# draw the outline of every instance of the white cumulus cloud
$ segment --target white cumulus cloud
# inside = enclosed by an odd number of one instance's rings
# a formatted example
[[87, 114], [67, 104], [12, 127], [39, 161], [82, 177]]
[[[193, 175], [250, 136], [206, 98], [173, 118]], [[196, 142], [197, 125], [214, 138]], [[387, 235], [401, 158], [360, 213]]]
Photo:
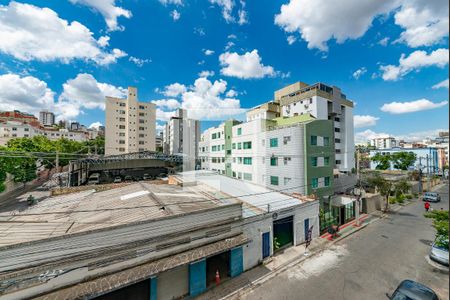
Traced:
[[181, 15], [177, 10], [174, 10], [170, 12], [170, 15], [174, 21], [178, 21], [180, 19]]
[[335, 39], [337, 43], [342, 43], [349, 39], [356, 39], [364, 35], [371, 25], [374, 18], [379, 15], [387, 13], [395, 7], [398, 1], [386, 0], [343, 0], [331, 3], [327, 0], [290, 0], [289, 3], [281, 5], [280, 13], [275, 16], [275, 23], [287, 32], [292, 33], [298, 32], [302, 38], [308, 43], [308, 49], [317, 48], [323, 51], [328, 51], [327, 41], [331, 39]]
[[46, 82], [40, 80], [32, 76], [28, 76], [22, 77], [15, 74], [5, 74], [0, 76], [0, 111], [5, 111], [18, 110], [36, 115], [40, 110], [45, 109], [53, 110], [54, 102], [55, 93], [48, 87]]
[[449, 79], [446, 79], [432, 86], [432, 89], [437, 89], [444, 88], [448, 89], [449, 87]]
[[100, 109], [104, 110], [105, 106], [105, 96], [118, 97], [126, 97], [128, 91], [124, 88], [115, 86], [110, 84], [98, 82], [92, 75], [86, 73], [82, 73], [77, 75], [74, 79], [67, 80], [63, 85], [63, 91], [59, 97], [57, 103], [55, 104], [58, 115], [63, 119], [75, 119], [79, 114], [83, 113], [83, 109]]
[[215, 51], [208, 49], [206, 49], [203, 51], [205, 55], [209, 56], [214, 54], [215, 52]]
[[107, 23], [108, 30], [112, 31], [119, 30], [124, 30], [123, 26], [118, 26], [117, 18], [120, 17], [130, 18], [133, 14], [128, 10], [124, 9], [115, 5], [116, 0], [68, 0], [74, 4], [79, 4], [87, 6], [100, 13], [105, 19], [106, 25]]
[[448, 36], [449, 21], [449, 17], [448, 13], [449, 9], [449, 4], [448, 0], [404, 0], [401, 9], [395, 13], [395, 23], [404, 29], [397, 41], [404, 42], [411, 47], [430, 46], [441, 41], [444, 37]]
[[256, 49], [241, 55], [235, 52], [231, 53], [230, 52], [226, 52], [220, 55], [219, 60], [222, 67], [221, 72], [224, 75], [243, 79], [258, 78], [262, 78], [266, 76], [275, 76], [276, 72], [272, 66], [266, 66], [261, 63], [261, 58], [258, 53]]
[[366, 130], [361, 132], [356, 132], [354, 136], [355, 143], [366, 143], [371, 140], [377, 138], [386, 138], [391, 136], [393, 136], [387, 133], [378, 133], [373, 131], [369, 129]]
[[379, 119], [380, 118], [369, 115], [355, 115], [354, 118], [354, 127], [357, 128], [375, 126], [376, 124], [376, 123]]
[[187, 88], [185, 85], [178, 83], [172, 83], [174, 84], [167, 85], [162, 93], [163, 94], [166, 96], [171, 97], [176, 97], [185, 92], [186, 92]]
[[80, 59], [92, 61], [98, 64], [103, 65], [114, 63], [120, 58], [127, 55], [124, 51], [117, 49], [110, 51], [105, 50], [104, 47], [109, 40], [102, 36], [98, 41], [93, 37], [93, 33], [86, 27], [77, 21], [69, 22], [59, 17], [56, 12], [48, 8], [41, 8], [33, 5], [20, 3], [11, 1], [8, 6], [0, 5], [0, 52], [10, 55], [17, 59], [26, 61], [37, 60], [46, 62], [58, 60], [67, 63], [74, 59]]
[[93, 123], [88, 127], [92, 129], [97, 129], [101, 126], [102, 126], [104, 125], [100, 122], [98, 121]]
[[147, 59], [139, 58], [132, 56], [130, 56], [129, 59], [130, 62], [132, 62], [139, 67], [142, 67], [144, 64], [152, 62], [151, 59]]
[[393, 102], [384, 104], [381, 108], [382, 111], [393, 114], [400, 114], [416, 112], [420, 111], [433, 109], [445, 106], [449, 101], [444, 101], [435, 103], [427, 99], [420, 99], [415, 101], [405, 102]]
[[352, 74], [353, 78], [358, 79], [367, 72], [367, 69], [364, 67], [361, 68], [357, 70]]
[[202, 71], [198, 74], [200, 78], [201, 77], [210, 77], [215, 75], [215, 72], [213, 71], [209, 71], [206, 70]]
[[154, 100], [150, 102], [154, 103], [157, 107], [162, 108], [166, 108], [172, 110], [174, 110], [180, 107], [181, 105], [179, 101], [175, 99], [162, 99], [160, 100]]
[[159, 0], [160, 3], [166, 6], [169, 5], [183, 5], [183, 0]]
[[232, 13], [234, 9], [236, 5], [236, 4], [235, 0], [208, 0], [211, 4], [219, 6], [221, 8], [223, 17], [227, 23], [237, 23], [241, 25], [248, 23], [248, 15], [246, 10], [245, 9], [245, 1], [241, 0], [239, 1], [240, 7], [238, 10], [236, 15]]
[[442, 48], [432, 51], [428, 55], [426, 51], [420, 50], [415, 51], [408, 56], [402, 54], [399, 60], [399, 65], [386, 65], [380, 66], [380, 70], [383, 72], [382, 77], [385, 81], [393, 81], [397, 80], [401, 78], [412, 71], [421, 69], [427, 67], [434, 66], [442, 68], [448, 64], [449, 60], [449, 50]]

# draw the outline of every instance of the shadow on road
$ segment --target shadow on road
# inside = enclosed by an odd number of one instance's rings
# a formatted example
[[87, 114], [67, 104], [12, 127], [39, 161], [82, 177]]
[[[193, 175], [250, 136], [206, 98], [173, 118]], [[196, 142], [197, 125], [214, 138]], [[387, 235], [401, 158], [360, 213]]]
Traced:
[[423, 239], [419, 239], [420, 242], [428, 246], [431, 246], [432, 242], [431, 240]]

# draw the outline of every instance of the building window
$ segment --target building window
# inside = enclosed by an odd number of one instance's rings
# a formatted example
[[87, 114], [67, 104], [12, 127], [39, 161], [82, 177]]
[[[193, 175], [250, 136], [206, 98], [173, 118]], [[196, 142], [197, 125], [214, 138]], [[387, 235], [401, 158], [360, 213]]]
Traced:
[[311, 160], [311, 164], [313, 167], [317, 167], [318, 162], [318, 158], [316, 157], [312, 157]]
[[276, 138], [271, 138], [270, 141], [270, 147], [278, 147], [278, 139]]
[[242, 164], [242, 157], [238, 157], [238, 163], [241, 164]]
[[324, 186], [326, 187], [330, 186], [330, 177], [324, 177]]
[[334, 131], [338, 133], [340, 132], [340, 128], [334, 128]]
[[276, 157], [271, 157], [270, 161], [270, 165], [273, 166], [277, 166], [278, 164], [278, 158]]
[[123, 121], [122, 122], [126, 120], [126, 119], [121, 117], [120, 119], [119, 117], [119, 121]]
[[24, 131], [27, 132], [29, 131], [29, 128], [24, 128]]
[[323, 137], [323, 145], [325, 146], [329, 146], [330, 144], [330, 142], [329, 137]]
[[125, 129], [125, 125], [119, 125], [119, 129]]
[[119, 140], [119, 144], [125, 144], [125, 140]]
[[143, 105], [139, 105], [139, 109], [145, 109], [145, 106]]
[[242, 128], [237, 128], [237, 135], [242, 135]]
[[330, 162], [330, 158], [328, 157], [324, 157], [324, 166], [329, 166]]
[[278, 186], [279, 184], [279, 180], [278, 176], [270, 176], [270, 181], [271, 185], [274, 185]]
[[312, 183], [311, 185], [313, 189], [316, 188], [318, 188], [318, 178], [312, 178]]
[[125, 148], [119, 148], [119, 152], [125, 152]]
[[145, 120], [141, 119], [139, 119], [139, 123], [142, 124], [146, 123], [145, 122]]
[[317, 144], [317, 136], [311, 136], [310, 139], [310, 144], [314, 146], [318, 145]]
[[252, 174], [250, 173], [243, 173], [243, 179], [246, 180], [251, 181], [252, 179]]
[[212, 139], [216, 139], [217, 137], [217, 133], [213, 133], [212, 135]]
[[288, 162], [291, 161], [291, 157], [284, 157], [284, 165], [288, 165]]
[[240, 143], [237, 144], [237, 148], [238, 150], [242, 149], [242, 144]]
[[144, 138], [146, 136], [143, 134], [139, 134], [140, 139], [141, 138]]
[[285, 145], [289, 142], [291, 141], [291, 137], [290, 136], [287, 136], [283, 137], [283, 144]]
[[340, 165], [341, 164], [341, 160], [336, 160], [335, 163], [336, 165]]
[[232, 149], [236, 149], [236, 143], [233, 143], [232, 145]]
[[252, 147], [252, 142], [243, 142], [243, 149], [251, 149]]
[[12, 127], [12, 131], [17, 131], [17, 128], [16, 127]]
[[292, 179], [293, 178], [285, 177], [284, 178], [284, 185], [288, 185], [289, 183]]
[[335, 151], [338, 155], [339, 154], [341, 153], [341, 149], [335, 149]]
[[119, 113], [121, 114], [125, 114], [127, 113], [123, 110], [119, 110]]
[[145, 116], [145, 113], [139, 113], [139, 116]]
[[335, 141], [335, 143], [340, 143], [342, 141], [338, 138], [336, 138]]
[[144, 145], [145, 142], [143, 141], [139, 141], [139, 145]]
[[252, 165], [252, 158], [250, 157], [244, 157], [243, 160], [243, 164], [246, 165]]
[[126, 103], [119, 103], [120, 108], [121, 107], [125, 107], [126, 105]]
[[334, 120], [337, 122], [340, 122], [340, 118], [337, 117], [336, 116]]
[[211, 152], [215, 152], [217, 148], [218, 147], [214, 145], [214, 147], [213, 145], [211, 150], [213, 151]]

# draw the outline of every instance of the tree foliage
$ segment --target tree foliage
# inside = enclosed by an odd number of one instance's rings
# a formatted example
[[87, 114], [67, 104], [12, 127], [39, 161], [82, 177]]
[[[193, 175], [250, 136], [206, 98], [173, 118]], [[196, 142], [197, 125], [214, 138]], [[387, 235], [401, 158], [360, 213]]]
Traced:
[[101, 155], [104, 154], [104, 137], [98, 137], [93, 140], [82, 142], [72, 141], [64, 138], [53, 141], [44, 136], [35, 136], [31, 138], [17, 138], [9, 140], [6, 146], [0, 148], [3, 153], [0, 157], [0, 193], [5, 189], [4, 183], [6, 179], [6, 173], [12, 174], [14, 182], [20, 182], [25, 183], [34, 179], [37, 177], [37, 166], [42, 165], [49, 169], [56, 167], [56, 158], [59, 157], [59, 166], [63, 166], [68, 165], [69, 161], [80, 157], [81, 154], [93, 154], [97, 149], [97, 153]]
[[432, 210], [432, 211], [425, 213], [425, 217], [433, 219], [433, 226], [436, 230], [436, 239], [447, 240], [448, 240], [449, 234], [449, 211], [443, 210]]
[[412, 152], [400, 151], [402, 152], [397, 152], [393, 153], [390, 157], [394, 168], [400, 170], [408, 170], [409, 167], [413, 165], [417, 158], [416, 154]]
[[379, 170], [386, 170], [390, 168], [391, 162], [391, 157], [389, 153], [388, 153], [384, 155], [378, 152], [370, 159], [377, 164], [376, 169]]

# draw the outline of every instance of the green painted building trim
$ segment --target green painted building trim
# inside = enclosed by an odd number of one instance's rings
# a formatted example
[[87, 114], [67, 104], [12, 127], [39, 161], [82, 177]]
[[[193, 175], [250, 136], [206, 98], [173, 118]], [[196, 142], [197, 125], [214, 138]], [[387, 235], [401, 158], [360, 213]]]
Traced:
[[[334, 190], [333, 187], [334, 184], [333, 171], [335, 160], [335, 154], [333, 136], [333, 124], [331, 120], [315, 120], [304, 124], [304, 137], [305, 153], [304, 158], [306, 195], [315, 194], [320, 198], [327, 196], [332, 195]], [[316, 189], [312, 187], [312, 178], [321, 178], [324, 177], [330, 177], [330, 183], [328, 187], [321, 187]], [[311, 136], [329, 137], [329, 146], [319, 146], [311, 145]], [[312, 157], [329, 157], [329, 165], [327, 166], [316, 167], [312, 166]]]
[[295, 124], [300, 123], [307, 122], [315, 120], [315, 118], [309, 114], [302, 114], [304, 115], [300, 115], [291, 117], [281, 117], [275, 118], [272, 120], [276, 122], [276, 126], [286, 126]]
[[237, 125], [241, 123], [239, 121], [231, 119], [232, 120], [228, 120], [224, 123], [225, 145], [225, 175], [231, 177], [232, 177], [232, 170], [231, 165], [232, 157], [231, 159], [232, 149], [232, 145], [233, 133], [232, 129], [234, 125]]

